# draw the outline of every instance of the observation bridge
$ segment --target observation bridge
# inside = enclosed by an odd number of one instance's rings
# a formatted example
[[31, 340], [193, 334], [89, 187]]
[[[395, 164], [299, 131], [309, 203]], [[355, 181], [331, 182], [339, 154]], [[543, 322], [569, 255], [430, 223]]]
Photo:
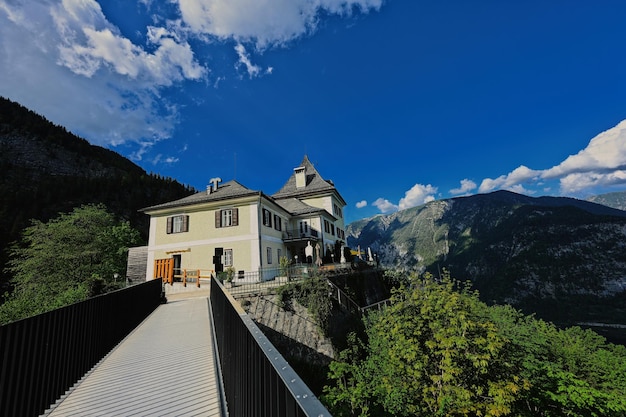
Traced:
[[227, 291], [214, 279], [202, 290], [169, 295], [167, 303], [162, 304], [162, 281], [157, 279], [0, 327], [0, 416], [210, 416], [327, 417], [329, 413]]

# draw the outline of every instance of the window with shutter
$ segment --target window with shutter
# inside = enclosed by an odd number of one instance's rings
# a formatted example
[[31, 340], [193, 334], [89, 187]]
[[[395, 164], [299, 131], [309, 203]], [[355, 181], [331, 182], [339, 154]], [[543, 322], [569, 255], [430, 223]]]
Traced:
[[217, 210], [215, 216], [215, 228], [225, 227], [238, 226], [238, 208], [233, 208], [231, 209], [227, 209]]
[[176, 216], [167, 217], [166, 233], [169, 234], [187, 232], [189, 228], [189, 215], [178, 215]]
[[263, 209], [262, 213], [263, 215], [263, 225], [270, 227], [272, 226], [272, 216], [270, 211], [266, 209]]
[[282, 229], [282, 221], [281, 217], [275, 214], [274, 217], [274, 227], [276, 230], [281, 231]]

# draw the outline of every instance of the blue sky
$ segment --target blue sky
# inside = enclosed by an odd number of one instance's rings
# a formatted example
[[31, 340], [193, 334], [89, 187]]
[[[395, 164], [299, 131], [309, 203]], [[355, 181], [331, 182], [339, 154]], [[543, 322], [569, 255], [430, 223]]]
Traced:
[[626, 2], [622, 1], [380, 0], [146, 0], [134, 2], [123, 0], [0, 0], [0, 95], [20, 103], [95, 144], [111, 148], [147, 169], [203, 190], [210, 178], [236, 179], [247, 187], [274, 194], [306, 154], [325, 178], [333, 180], [347, 202], [346, 217], [348, 221], [418, 205], [436, 199], [507, 189], [530, 195], [562, 195], [584, 198], [592, 194], [626, 190], [626, 29]]

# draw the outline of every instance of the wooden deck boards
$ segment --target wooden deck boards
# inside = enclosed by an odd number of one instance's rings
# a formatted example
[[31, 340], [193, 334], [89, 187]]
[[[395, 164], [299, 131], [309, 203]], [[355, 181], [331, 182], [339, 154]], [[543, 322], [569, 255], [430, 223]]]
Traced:
[[98, 365], [59, 402], [46, 414], [53, 417], [66, 416], [221, 416], [221, 406], [215, 364], [213, 338], [210, 326], [207, 297], [176, 300], [161, 306]]

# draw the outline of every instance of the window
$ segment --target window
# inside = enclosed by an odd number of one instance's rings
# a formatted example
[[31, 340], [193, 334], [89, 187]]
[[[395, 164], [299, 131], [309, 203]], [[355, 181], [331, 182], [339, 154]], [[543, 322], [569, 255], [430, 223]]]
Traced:
[[272, 264], [272, 249], [271, 247], [267, 247], [267, 264]]
[[266, 209], [263, 209], [263, 225], [270, 227], [272, 226], [272, 215], [270, 211]]
[[228, 267], [233, 266], [233, 250], [231, 249], [225, 249], [224, 252], [224, 266]]
[[331, 226], [331, 233], [334, 237], [335, 233], [335, 228], [334, 224], [329, 225]]
[[274, 216], [274, 228], [279, 231], [283, 230], [282, 229], [282, 218], [276, 214]]
[[166, 232], [167, 234], [187, 232], [189, 224], [189, 215], [178, 215], [176, 216], [168, 217], [167, 220]]
[[279, 247], [279, 249], [277, 249], [277, 259], [279, 262], [279, 264], [282, 256], [282, 251]]
[[222, 210], [221, 213], [221, 223], [223, 227], [233, 226], [232, 225], [232, 210]]
[[225, 227], [238, 226], [238, 208], [230, 208], [228, 209], [216, 210], [215, 215], [215, 227], [218, 228]]
[[326, 233], [330, 233], [330, 224], [328, 220], [324, 220], [324, 230]]
[[306, 221], [300, 221], [299, 223], [300, 229], [300, 233], [303, 234], [307, 234], [308, 232], [308, 222]]
[[334, 213], [337, 217], [341, 218], [343, 217], [342, 213], [342, 209], [336, 204], [333, 204], [333, 209]]

